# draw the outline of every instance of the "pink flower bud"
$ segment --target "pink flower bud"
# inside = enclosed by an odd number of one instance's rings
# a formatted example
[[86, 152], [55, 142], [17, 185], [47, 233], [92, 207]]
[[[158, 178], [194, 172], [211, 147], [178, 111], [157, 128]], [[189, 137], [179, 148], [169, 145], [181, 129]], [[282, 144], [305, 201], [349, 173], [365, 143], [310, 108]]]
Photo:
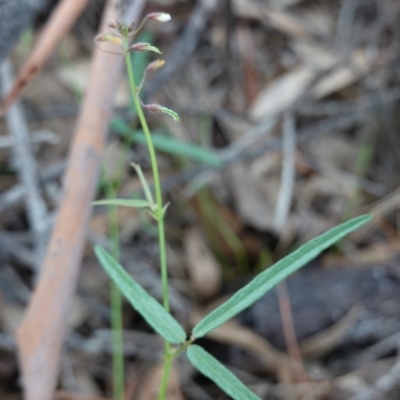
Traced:
[[157, 104], [147, 104], [142, 106], [147, 110], [151, 112], [158, 113], [159, 113], [163, 112], [162, 108], [163, 107]]
[[131, 51], [151, 51], [161, 54], [160, 50], [157, 48], [153, 46], [148, 43], [144, 43], [140, 42], [134, 44], [128, 48], [128, 52]]
[[161, 12], [156, 12], [158, 13], [151, 13], [146, 16], [146, 19], [149, 19], [158, 22], [162, 23], [167, 22], [171, 20], [171, 18], [170, 14], [165, 13]]

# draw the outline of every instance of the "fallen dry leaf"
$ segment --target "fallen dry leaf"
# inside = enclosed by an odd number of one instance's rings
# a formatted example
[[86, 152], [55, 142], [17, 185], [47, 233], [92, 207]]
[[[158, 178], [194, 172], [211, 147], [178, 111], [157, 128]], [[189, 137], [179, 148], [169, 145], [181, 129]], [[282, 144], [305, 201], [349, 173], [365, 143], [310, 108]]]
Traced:
[[365, 51], [358, 50], [354, 52], [344, 65], [339, 64], [341, 60], [339, 56], [325, 51], [318, 51], [318, 44], [314, 52], [319, 53], [316, 64], [313, 57], [306, 57], [303, 64], [281, 75], [267, 85], [259, 94], [249, 109], [249, 115], [252, 120], [257, 121], [267, 117], [273, 117], [294, 105], [306, 92], [306, 91], [315, 78], [325, 71], [330, 71], [324, 76], [310, 89], [310, 96], [315, 99], [321, 99], [347, 87], [358, 81], [364, 75], [380, 65], [384, 64], [387, 59], [386, 54], [381, 54], [372, 60], [369, 59]]
[[268, 153], [268, 156], [263, 157], [249, 165], [241, 164], [237, 164], [230, 168], [227, 178], [234, 200], [236, 208], [241, 218], [248, 223], [258, 229], [263, 230], [274, 229], [273, 221], [280, 183], [280, 172], [281, 158], [279, 154]]
[[222, 281], [222, 274], [220, 266], [214, 256], [209, 249], [199, 229], [193, 228], [186, 232], [184, 242], [184, 246], [187, 262], [190, 281], [195, 294], [202, 300], [206, 300], [211, 298], [217, 294], [220, 288]]
[[280, 76], [270, 83], [265, 89], [261, 90], [257, 97], [249, 109], [249, 115], [251, 119], [257, 121], [267, 117], [273, 117], [293, 105], [305, 91], [315, 77], [315, 73], [308, 68], [304, 67], [298, 67]]

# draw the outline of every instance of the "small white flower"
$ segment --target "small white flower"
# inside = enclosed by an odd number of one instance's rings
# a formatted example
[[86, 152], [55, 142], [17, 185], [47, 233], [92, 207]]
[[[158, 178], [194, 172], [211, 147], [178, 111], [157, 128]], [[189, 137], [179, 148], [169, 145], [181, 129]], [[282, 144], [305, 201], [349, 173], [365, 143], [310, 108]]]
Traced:
[[148, 18], [154, 21], [160, 22], [162, 23], [167, 22], [171, 20], [171, 16], [169, 15], [171, 14], [159, 12], [161, 13], [152, 13], [148, 15]]

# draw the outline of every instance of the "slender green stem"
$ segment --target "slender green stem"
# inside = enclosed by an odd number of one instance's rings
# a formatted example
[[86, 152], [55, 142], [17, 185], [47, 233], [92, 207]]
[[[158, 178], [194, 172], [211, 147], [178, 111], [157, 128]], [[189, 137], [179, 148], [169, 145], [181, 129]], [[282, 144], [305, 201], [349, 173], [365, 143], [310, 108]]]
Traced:
[[[122, 302], [122, 298], [119, 288], [113, 283], [111, 283], [110, 297], [111, 307], [112, 344], [113, 344], [112, 360], [113, 380], [113, 398], [116, 400], [124, 400], [124, 367], [123, 344]], [[119, 238], [118, 225], [117, 210], [115, 206], [108, 206], [108, 222], [111, 245], [111, 252], [115, 259], [119, 260], [120, 256]], [[112, 181], [106, 178], [106, 187], [107, 197], [111, 199], [116, 197]]]
[[[162, 282], [163, 296], [163, 304], [166, 311], [170, 311], [169, 301], [168, 278], [167, 270], [166, 249], [164, 222], [164, 212], [160, 179], [156, 155], [150, 132], [140, 101], [135, 83], [130, 55], [127, 51], [129, 44], [128, 38], [124, 37], [124, 47], [126, 52], [125, 57], [126, 65], [128, 73], [130, 87], [135, 107], [144, 132], [151, 162], [157, 209], [154, 213], [158, 224], [159, 251], [160, 255], [160, 265]], [[165, 356], [163, 378], [158, 399], [164, 400], [172, 361], [170, 355], [170, 344], [165, 341]]]
[[124, 365], [123, 342], [122, 310], [122, 299], [121, 294], [117, 286], [112, 282], [111, 287], [112, 331], [113, 354], [112, 352], [113, 372], [113, 398], [116, 400], [124, 400]]
[[164, 368], [163, 373], [162, 380], [159, 393], [158, 396], [158, 400], [162, 400], [166, 399], [167, 390], [168, 386], [168, 381], [172, 364], [174, 359], [174, 357], [167, 353], [166, 353], [164, 357]]

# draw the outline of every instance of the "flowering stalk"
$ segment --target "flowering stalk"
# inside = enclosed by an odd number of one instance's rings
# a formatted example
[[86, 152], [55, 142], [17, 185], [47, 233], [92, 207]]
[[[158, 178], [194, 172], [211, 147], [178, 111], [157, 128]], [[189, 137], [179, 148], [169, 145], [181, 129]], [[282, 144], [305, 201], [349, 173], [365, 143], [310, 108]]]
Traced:
[[[147, 43], [137, 43], [130, 46], [129, 38], [137, 33], [142, 27], [146, 20], [152, 20], [158, 22], [165, 22], [170, 20], [169, 14], [161, 13], [152, 13], [147, 15], [135, 31], [133, 26], [129, 27], [123, 22], [108, 25], [112, 34], [100, 34], [96, 39], [96, 44], [102, 42], [109, 42], [116, 46], [119, 50], [119, 54], [124, 55], [128, 74], [130, 88], [136, 110], [145, 135], [151, 163], [155, 194], [155, 203], [153, 199], [139, 167], [134, 166], [140, 175], [150, 206], [150, 212], [157, 222], [158, 228], [159, 247], [163, 297], [163, 305], [166, 311], [169, 312], [169, 296], [166, 251], [166, 246], [164, 220], [166, 208], [163, 203], [160, 178], [156, 155], [150, 132], [143, 110], [143, 108], [156, 113], [164, 113], [170, 115], [174, 120], [179, 122], [179, 117], [175, 112], [163, 106], [156, 104], [151, 104], [147, 105], [142, 103], [139, 96], [142, 87], [147, 74], [155, 71], [164, 65], [164, 60], [157, 60], [148, 65], [144, 74], [143, 78], [138, 87], [136, 87], [130, 55], [130, 51], [151, 51], [160, 54], [161, 52], [155, 47]], [[165, 400], [170, 370], [175, 357], [169, 342], [165, 340], [164, 369], [158, 400]]]

